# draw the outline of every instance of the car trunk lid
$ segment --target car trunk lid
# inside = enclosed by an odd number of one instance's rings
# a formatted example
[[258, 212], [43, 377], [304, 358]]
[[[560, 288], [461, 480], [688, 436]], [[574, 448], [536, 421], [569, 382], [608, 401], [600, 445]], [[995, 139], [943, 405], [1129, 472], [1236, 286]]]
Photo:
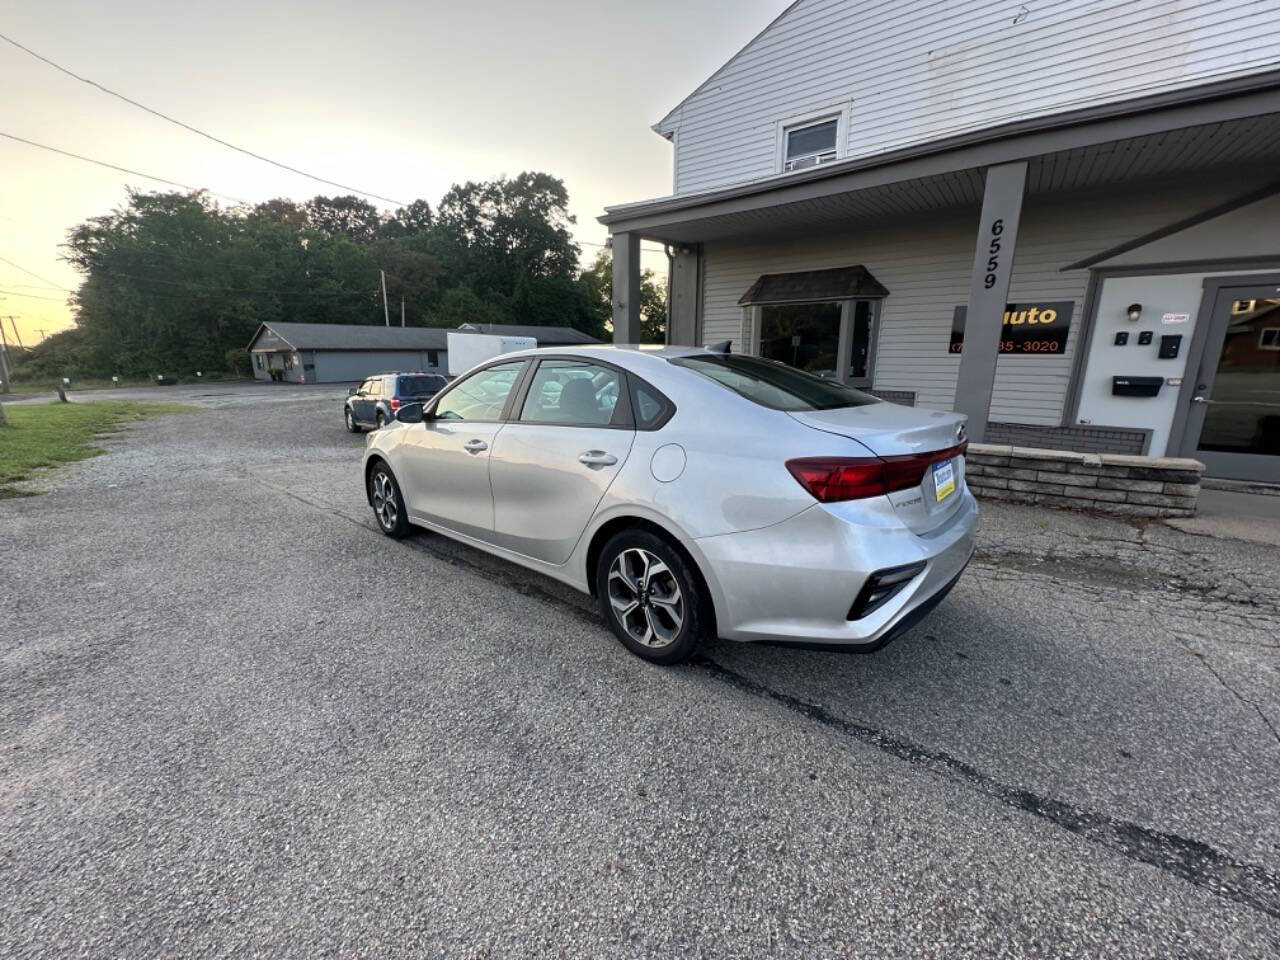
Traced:
[[[829, 410], [796, 411], [789, 414], [797, 421], [816, 430], [847, 437], [879, 457], [887, 459], [916, 456], [949, 450], [964, 442], [966, 418], [961, 414], [926, 410], [884, 402]], [[900, 519], [915, 533], [925, 534], [946, 522], [960, 505], [964, 481], [964, 457], [955, 455], [926, 466], [920, 484], [887, 495]], [[851, 450], [850, 456], [865, 455], [862, 450]]]

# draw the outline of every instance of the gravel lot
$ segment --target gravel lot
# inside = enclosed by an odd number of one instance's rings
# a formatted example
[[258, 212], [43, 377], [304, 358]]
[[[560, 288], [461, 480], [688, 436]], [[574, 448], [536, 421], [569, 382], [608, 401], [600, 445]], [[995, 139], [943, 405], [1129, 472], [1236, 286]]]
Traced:
[[204, 409], [131, 427], [104, 455], [42, 481], [49, 494], [0, 504], [0, 956], [403, 956], [496, 957], [1277, 956], [1280, 942], [1280, 549], [1026, 508], [987, 506], [979, 558], [948, 600], [906, 637], [870, 658], [718, 643], [691, 667], [656, 669], [625, 653], [582, 598], [551, 582], [430, 534], [394, 544], [377, 533], [359, 485], [359, 440], [341, 430], [341, 388], [211, 387], [164, 391]]

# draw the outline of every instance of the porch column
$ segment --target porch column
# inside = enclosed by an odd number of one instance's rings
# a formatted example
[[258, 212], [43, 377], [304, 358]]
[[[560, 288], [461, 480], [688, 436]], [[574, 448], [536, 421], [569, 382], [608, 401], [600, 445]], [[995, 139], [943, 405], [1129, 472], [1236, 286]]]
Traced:
[[681, 246], [674, 249], [671, 257], [668, 284], [669, 302], [666, 336], [667, 345], [697, 346], [699, 334], [700, 284], [701, 251], [697, 246]]
[[612, 299], [613, 343], [618, 344], [635, 344], [640, 342], [641, 275], [640, 270], [640, 236], [626, 232], [612, 234]]
[[952, 409], [968, 416], [968, 434], [971, 441], [981, 442], [984, 438], [989, 414], [1005, 309], [1013, 266], [1027, 166], [1025, 161], [988, 167], [965, 320], [963, 347]]

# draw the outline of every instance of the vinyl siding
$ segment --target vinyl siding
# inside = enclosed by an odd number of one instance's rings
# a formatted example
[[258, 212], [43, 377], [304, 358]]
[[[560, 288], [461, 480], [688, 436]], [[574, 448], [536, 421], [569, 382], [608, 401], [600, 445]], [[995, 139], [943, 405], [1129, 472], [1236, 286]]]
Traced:
[[446, 370], [447, 350], [438, 350], [439, 367], [428, 366], [428, 354], [427, 350], [393, 351], [363, 351], [321, 350], [315, 352], [315, 383], [357, 381], [378, 373], [391, 372], [442, 372]]
[[[978, 210], [932, 218], [922, 215], [910, 222], [866, 223], [848, 232], [789, 240], [706, 244], [703, 343], [732, 339], [735, 350], [741, 350], [742, 313], [737, 301], [761, 274], [863, 264], [891, 292], [882, 305], [877, 336], [874, 389], [916, 392], [918, 406], [951, 409], [960, 357], [947, 351], [954, 306], [967, 302]], [[997, 364], [991, 418], [999, 421], [1050, 426], [1060, 424], [1079, 332], [1089, 271], [1061, 272], [1063, 266], [1211, 207], [1248, 189], [1250, 185], [1233, 182], [1173, 184], [1114, 192], [1030, 198], [1025, 203], [1010, 289], [1010, 302], [1070, 300], [1075, 304], [1066, 352], [1055, 357], [1001, 356]], [[1214, 249], [1204, 249], [1201, 258], [1217, 257]]]
[[657, 129], [675, 136], [675, 191], [683, 195], [777, 175], [778, 125], [793, 117], [829, 107], [845, 112], [844, 158], [862, 157], [989, 126], [1166, 91], [1280, 67], [1280, 32], [1275, 3], [1243, 0], [1067, 0], [1050, 5], [968, 0], [800, 0], [662, 121]]

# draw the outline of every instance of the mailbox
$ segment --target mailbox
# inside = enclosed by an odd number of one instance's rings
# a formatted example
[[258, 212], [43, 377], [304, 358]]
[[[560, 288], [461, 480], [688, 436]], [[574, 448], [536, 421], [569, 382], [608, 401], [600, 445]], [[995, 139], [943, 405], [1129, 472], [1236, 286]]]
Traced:
[[1112, 380], [1112, 394], [1118, 396], [1145, 397], [1152, 397], [1157, 396], [1164, 382], [1164, 377], [1114, 376]]
[[1158, 357], [1162, 359], [1171, 359], [1178, 358], [1182, 335], [1163, 335], [1161, 338], [1158, 353]]

